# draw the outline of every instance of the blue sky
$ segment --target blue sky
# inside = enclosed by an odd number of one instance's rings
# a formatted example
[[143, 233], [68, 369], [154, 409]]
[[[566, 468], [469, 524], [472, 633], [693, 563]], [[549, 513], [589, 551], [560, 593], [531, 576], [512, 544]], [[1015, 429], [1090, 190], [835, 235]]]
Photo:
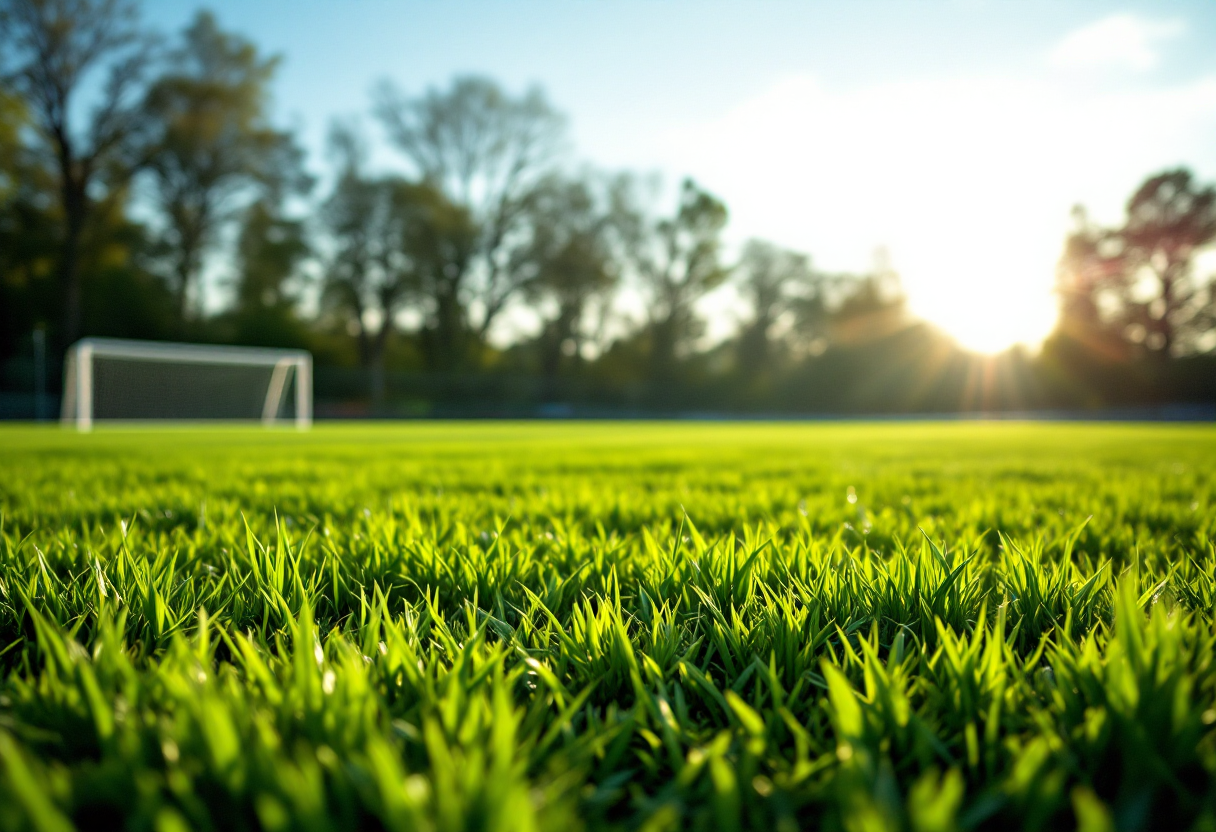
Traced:
[[[669, 182], [690, 174], [724, 199], [732, 209], [731, 243], [757, 235], [809, 252], [823, 268], [864, 270], [878, 247], [886, 247], [917, 311], [971, 346], [987, 350], [1043, 337], [1054, 319], [1053, 270], [1073, 203], [1084, 202], [1099, 219], [1116, 222], [1123, 200], [1147, 173], [1185, 163], [1206, 179], [1216, 179], [1216, 2], [1107, 3], [1030, 0], [869, 0], [833, 4], [784, 0], [452, 0], [267, 0], [207, 3], [225, 24], [285, 58], [274, 92], [279, 118], [300, 128], [317, 171], [324, 170], [323, 137], [330, 116], [366, 113], [372, 83], [387, 77], [410, 93], [445, 84], [455, 73], [486, 73], [515, 91], [537, 82], [571, 119], [572, 162], [661, 173]], [[144, 7], [147, 21], [166, 32], [182, 27], [202, 3], [157, 0]], [[719, 334], [731, 328], [734, 302], [727, 290], [704, 305]], [[388, 167], [397, 160], [384, 148], [377, 156]]]

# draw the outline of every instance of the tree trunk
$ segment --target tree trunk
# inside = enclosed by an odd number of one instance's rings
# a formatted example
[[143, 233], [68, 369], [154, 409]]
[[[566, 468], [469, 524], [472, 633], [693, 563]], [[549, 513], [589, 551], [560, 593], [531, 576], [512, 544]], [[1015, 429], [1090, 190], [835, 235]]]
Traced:
[[448, 372], [461, 368], [465, 360], [464, 328], [463, 311], [455, 295], [442, 294], [436, 298], [436, 312], [435, 325], [431, 334], [428, 362], [431, 369]]
[[667, 382], [674, 376], [675, 364], [676, 329], [677, 323], [674, 313], [654, 323], [651, 328], [651, 368], [652, 380], [661, 383]]
[[1171, 357], [1175, 342], [1175, 336], [1172, 318], [1174, 312], [1175, 298], [1175, 286], [1176, 282], [1175, 267], [1174, 263], [1168, 263], [1162, 274], [1162, 312], [1160, 322], [1160, 331], [1162, 338], [1160, 356], [1163, 360], [1167, 360]]
[[62, 195], [65, 223], [65, 231], [60, 255], [59, 280], [64, 303], [62, 341], [65, 348], [79, 339], [83, 333], [83, 302], [80, 272], [80, 256], [84, 227], [88, 212], [88, 202], [85, 183], [77, 180], [72, 169], [73, 163], [64, 159], [61, 163]]
[[373, 338], [370, 339], [369, 348], [370, 390], [373, 410], [378, 411], [383, 407], [386, 397], [386, 379], [385, 356], [387, 342], [392, 330], [391, 322], [386, 318]]
[[365, 370], [370, 368], [371, 364], [371, 348], [367, 332], [363, 320], [363, 310], [359, 309], [356, 314], [357, 328], [357, 343], [360, 365]]
[[176, 270], [177, 292], [177, 311], [179, 316], [178, 327], [180, 336], [185, 338], [187, 330], [187, 323], [190, 317], [189, 312], [189, 303], [190, 267], [184, 253], [180, 253]]
[[767, 316], [762, 316], [742, 331], [738, 341], [738, 355], [739, 369], [746, 380], [752, 380], [767, 369], [770, 353], [770, 346], [768, 333], [773, 323]]
[[565, 344], [569, 341], [575, 341], [575, 328], [582, 315], [582, 311], [578, 304], [567, 303], [562, 305], [556, 318], [547, 325], [542, 336], [541, 369], [543, 380], [543, 397], [548, 400], [557, 399], [559, 392], [559, 378], [562, 369]]
[[204, 231], [208, 222], [206, 209], [201, 208], [197, 224], [184, 223], [178, 230], [179, 246], [176, 276], [178, 283], [178, 310], [182, 336], [186, 338], [191, 317], [189, 290], [196, 281], [200, 268], [200, 260]]
[[60, 284], [64, 299], [64, 312], [62, 337], [64, 347], [69, 346], [80, 338], [83, 332], [83, 308], [82, 289], [80, 279], [79, 256], [81, 228], [69, 219], [61, 252], [60, 270]]

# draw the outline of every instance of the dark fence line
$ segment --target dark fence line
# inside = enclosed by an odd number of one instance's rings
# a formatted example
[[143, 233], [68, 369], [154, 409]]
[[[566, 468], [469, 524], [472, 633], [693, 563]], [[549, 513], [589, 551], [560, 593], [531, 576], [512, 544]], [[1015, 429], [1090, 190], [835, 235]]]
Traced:
[[[315, 413], [319, 419], [417, 418], [730, 419], [847, 419], [866, 418], [1097, 419], [1171, 421], [1208, 421], [1216, 419], [1216, 362], [1210, 357], [1177, 360], [1166, 366], [1112, 368], [1100, 387], [1102, 395], [1072, 400], [1043, 382], [1043, 374], [1028, 365], [1014, 366], [992, 391], [976, 393], [973, 369], [963, 362], [940, 370], [928, 382], [917, 376], [917, 365], [900, 367], [876, 361], [863, 365], [824, 360], [806, 369], [750, 384], [733, 375], [691, 375], [662, 382], [611, 378], [593, 373], [557, 377], [502, 371], [450, 373], [388, 371], [377, 385], [373, 372], [359, 368], [316, 366], [314, 385]], [[57, 420], [62, 384], [59, 367], [49, 366], [40, 408], [30, 362], [17, 359], [0, 368], [0, 420]], [[1081, 376], [1094, 383], [1098, 373]]]
[[[316, 402], [315, 416], [318, 421], [353, 421], [378, 418], [403, 420], [444, 419], [472, 420], [497, 418], [530, 420], [561, 419], [596, 421], [677, 420], [763, 422], [840, 421], [1074, 421], [1151, 422], [1216, 422], [1216, 405], [1184, 404], [1137, 408], [1055, 409], [1016, 411], [955, 411], [911, 413], [811, 413], [719, 411], [663, 411], [640, 408], [598, 408], [556, 403], [510, 406], [498, 404], [437, 406], [423, 414], [406, 410], [377, 412], [365, 403], [321, 399]], [[0, 392], [0, 421], [56, 421], [59, 417], [60, 396], [47, 396], [40, 416], [36, 415], [34, 394]]]

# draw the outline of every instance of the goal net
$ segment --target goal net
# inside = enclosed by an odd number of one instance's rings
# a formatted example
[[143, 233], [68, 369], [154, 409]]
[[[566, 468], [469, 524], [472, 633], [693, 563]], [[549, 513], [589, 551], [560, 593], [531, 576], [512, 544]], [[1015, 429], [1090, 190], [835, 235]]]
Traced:
[[265, 424], [292, 422], [301, 429], [311, 425], [312, 397], [312, 356], [306, 351], [91, 338], [74, 343], [66, 356], [61, 421], [88, 431], [97, 420], [258, 420]]

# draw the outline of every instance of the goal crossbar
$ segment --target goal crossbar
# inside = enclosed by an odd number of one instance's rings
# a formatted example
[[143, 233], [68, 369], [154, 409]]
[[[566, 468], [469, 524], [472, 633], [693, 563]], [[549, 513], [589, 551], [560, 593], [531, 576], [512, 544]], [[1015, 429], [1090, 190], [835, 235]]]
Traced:
[[106, 338], [85, 338], [73, 345], [68, 351], [65, 361], [64, 392], [60, 421], [86, 431], [91, 428], [95, 418], [95, 360], [99, 358], [184, 364], [219, 365], [271, 368], [271, 373], [260, 415], [261, 423], [269, 425], [275, 422], [287, 388], [289, 373], [295, 372], [295, 425], [300, 428], [310, 427], [312, 419], [312, 356], [307, 351], [299, 350], [146, 341]]

